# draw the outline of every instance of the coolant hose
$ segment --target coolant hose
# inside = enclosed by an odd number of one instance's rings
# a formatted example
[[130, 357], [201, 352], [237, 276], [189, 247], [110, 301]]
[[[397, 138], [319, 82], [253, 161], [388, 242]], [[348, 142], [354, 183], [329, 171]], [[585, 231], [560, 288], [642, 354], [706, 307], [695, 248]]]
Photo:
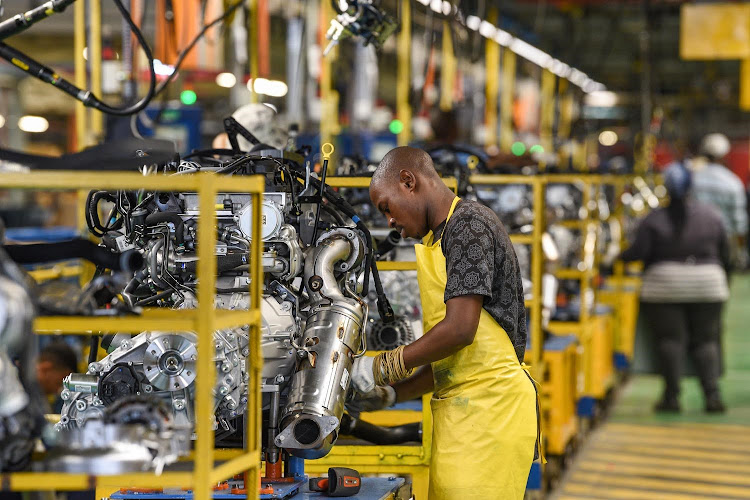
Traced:
[[10, 258], [19, 264], [34, 264], [81, 258], [87, 260], [96, 265], [115, 271], [133, 272], [142, 268], [144, 264], [144, 259], [138, 251], [131, 250], [121, 253], [113, 252], [90, 241], [80, 238], [62, 242], [16, 245], [4, 245], [5, 249]]
[[421, 422], [411, 423], [398, 426], [379, 426], [354, 418], [346, 413], [342, 416], [340, 429], [342, 434], [349, 435], [359, 439], [367, 441], [377, 445], [392, 445], [401, 444], [409, 442], [421, 442], [422, 438], [422, 426]]
[[153, 226], [160, 223], [167, 222], [173, 223], [175, 230], [175, 239], [179, 246], [184, 246], [184, 222], [178, 213], [173, 212], [156, 212], [147, 216], [145, 220], [147, 226]]

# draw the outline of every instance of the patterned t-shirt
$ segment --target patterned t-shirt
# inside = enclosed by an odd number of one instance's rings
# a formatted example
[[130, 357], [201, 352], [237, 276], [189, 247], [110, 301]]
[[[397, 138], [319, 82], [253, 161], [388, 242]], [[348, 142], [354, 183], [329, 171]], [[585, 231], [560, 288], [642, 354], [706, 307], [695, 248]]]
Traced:
[[444, 301], [462, 295], [480, 295], [484, 296], [483, 307], [507, 333], [515, 349], [520, 363], [523, 359], [527, 340], [526, 314], [520, 269], [511, 241], [498, 217], [490, 208], [472, 200], [460, 200], [446, 228], [445, 221], [434, 231], [437, 240], [442, 236], [442, 251], [446, 258], [447, 279]]

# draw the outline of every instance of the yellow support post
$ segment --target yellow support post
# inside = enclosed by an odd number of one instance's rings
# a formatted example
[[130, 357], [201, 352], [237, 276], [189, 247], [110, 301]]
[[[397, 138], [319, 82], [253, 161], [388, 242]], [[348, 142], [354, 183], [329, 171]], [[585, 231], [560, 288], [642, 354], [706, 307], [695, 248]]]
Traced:
[[750, 58], [741, 60], [740, 71], [740, 109], [744, 111], [750, 111]]
[[[261, 421], [262, 397], [260, 389], [263, 358], [261, 348], [261, 320], [257, 320], [250, 326], [249, 347], [250, 351], [248, 360], [250, 372], [247, 415], [246, 444], [246, 450], [261, 450]], [[263, 279], [261, 231], [263, 214], [262, 205], [262, 193], [253, 195], [252, 202], [252, 227], [253, 237], [251, 241], [250, 270], [251, 281], [250, 286], [250, 309], [254, 311], [260, 311], [262, 294]], [[257, 459], [259, 464], [261, 459], [259, 451]], [[246, 477], [250, 480], [251, 476], [249, 473]]]
[[[541, 107], [540, 134], [541, 145], [545, 152], [551, 153], [554, 147], [553, 142], [553, 126], [555, 110], [555, 88], [556, 78], [554, 74], [546, 69], [542, 69], [541, 88]], [[540, 167], [543, 172], [546, 168], [546, 164], [542, 163]]]
[[[257, 35], [258, 17], [257, 0], [248, 0], [249, 17], [247, 20], [248, 44], [248, 53], [250, 64], [250, 78], [255, 80], [259, 75], [258, 53], [259, 55]], [[250, 103], [258, 103], [258, 96], [253, 90], [250, 94]]]
[[[86, 30], [85, 15], [86, 5], [84, 1], [77, 1], [74, 6], [74, 74], [75, 85], [80, 88], [87, 88], [86, 73], [86, 62], [82, 55], [86, 45]], [[76, 133], [76, 149], [81, 150], [88, 145], [87, 134], [87, 110], [82, 102], [76, 100], [75, 107]]]
[[215, 184], [215, 175], [211, 173], [200, 174], [202, 187], [199, 196], [199, 205], [202, 218], [198, 226], [198, 274], [199, 278], [198, 289], [198, 315], [196, 323], [198, 335], [197, 372], [195, 402], [195, 422], [197, 438], [196, 443], [194, 500], [208, 500], [212, 499], [211, 476], [213, 465], [214, 432], [212, 426], [212, 420], [214, 402], [212, 394], [216, 379], [214, 358], [215, 354], [213, 341], [216, 280], [216, 214], [215, 207], [217, 191]]
[[534, 379], [541, 382], [543, 380], [544, 370], [542, 365], [543, 347], [542, 314], [542, 275], [544, 263], [542, 244], [542, 238], [545, 227], [544, 207], [545, 199], [545, 185], [542, 179], [535, 177], [533, 185], [533, 212], [534, 216], [532, 233], [533, 239], [531, 251], [531, 270], [532, 292], [530, 336], [532, 351], [532, 375]]
[[[485, 147], [497, 146], [498, 124], [498, 103], [500, 60], [500, 45], [490, 37], [486, 41], [485, 57], [486, 71], [486, 90], [485, 124], [486, 130]], [[497, 23], [498, 13], [496, 8], [492, 8], [489, 14], [488, 21], [494, 25]]]
[[512, 112], [514, 97], [514, 87], [516, 75], [516, 55], [510, 50], [506, 48], [503, 51], [503, 65], [502, 69], [503, 75], [500, 116], [501, 123], [500, 128], [500, 149], [504, 152], [510, 152], [511, 147], [514, 138], [512, 116]]
[[[320, 83], [321, 105], [320, 130], [321, 134], [321, 144], [330, 143], [335, 143], [334, 136], [339, 133], [338, 112], [338, 94], [332, 87], [332, 62], [336, 57], [338, 53], [338, 46], [335, 46], [327, 56], [323, 56], [321, 50], [321, 66]], [[335, 15], [329, 0], [321, 0], [321, 9], [324, 14], [323, 18], [326, 23]], [[335, 168], [335, 157], [329, 164], [329, 175]]]
[[[102, 50], [101, 27], [101, 2], [97, 0], [93, 0], [89, 2], [89, 21], [91, 30], [88, 49], [88, 55], [91, 71], [91, 90], [94, 95], [102, 97]], [[94, 143], [102, 140], [104, 135], [104, 113], [91, 109], [91, 131]]]
[[448, 20], [443, 20], [443, 27], [442, 50], [441, 74], [440, 109], [443, 111], [450, 111], [453, 107], [453, 101], [454, 85], [456, 74], [456, 65], [457, 65], [452, 42], [450, 24]]
[[397, 95], [397, 116], [403, 126], [402, 131], [398, 133], [397, 137], [399, 146], [407, 146], [411, 137], [411, 122], [412, 114], [409, 102], [409, 93], [411, 85], [411, 27], [411, 0], [401, 0], [401, 25], [397, 44], [398, 56]]

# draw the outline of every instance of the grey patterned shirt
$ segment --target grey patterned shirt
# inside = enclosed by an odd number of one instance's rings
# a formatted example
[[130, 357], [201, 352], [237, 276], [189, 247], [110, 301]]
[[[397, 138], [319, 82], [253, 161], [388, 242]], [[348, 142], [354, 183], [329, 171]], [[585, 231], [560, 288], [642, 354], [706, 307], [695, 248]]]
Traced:
[[442, 238], [442, 250], [446, 258], [447, 282], [443, 301], [462, 295], [480, 295], [484, 296], [483, 307], [507, 333], [515, 349], [520, 363], [523, 359], [527, 340], [526, 315], [520, 269], [511, 241], [496, 214], [486, 206], [472, 200], [460, 200], [447, 226], [443, 223], [435, 230], [436, 239]]

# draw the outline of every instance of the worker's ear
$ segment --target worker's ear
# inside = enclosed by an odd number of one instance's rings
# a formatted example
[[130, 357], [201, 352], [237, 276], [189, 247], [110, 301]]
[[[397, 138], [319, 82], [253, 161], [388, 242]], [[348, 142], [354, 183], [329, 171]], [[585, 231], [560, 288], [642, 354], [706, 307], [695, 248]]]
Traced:
[[413, 173], [407, 170], [402, 169], [399, 174], [399, 178], [400, 184], [402, 184], [407, 190], [411, 192], [415, 190], [416, 186], [416, 178]]

